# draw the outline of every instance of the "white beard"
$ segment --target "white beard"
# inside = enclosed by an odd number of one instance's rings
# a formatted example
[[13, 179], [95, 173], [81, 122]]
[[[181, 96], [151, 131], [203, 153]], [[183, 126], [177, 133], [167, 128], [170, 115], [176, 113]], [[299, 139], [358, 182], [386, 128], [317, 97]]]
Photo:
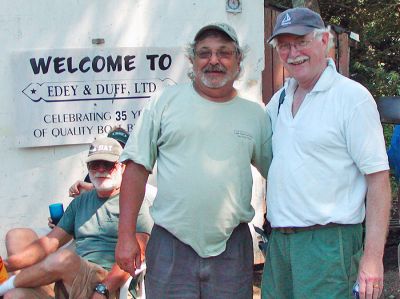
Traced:
[[[89, 175], [90, 179], [96, 190], [102, 192], [106, 191], [110, 191], [114, 189], [118, 189], [120, 187], [122, 180], [122, 168], [118, 167], [117, 171], [116, 169], [111, 175], [107, 172], [102, 172], [104, 173], [97, 172], [93, 173], [89, 172]], [[106, 179], [103, 178], [108, 178]]]
[[198, 74], [201, 81], [206, 87], [215, 89], [223, 87], [228, 82], [230, 78], [226, 75], [225, 76], [222, 80], [215, 82], [210, 77], [209, 79], [205, 73]]
[[[227, 84], [228, 81], [233, 80], [237, 78], [239, 73], [239, 68], [231, 72], [227, 72], [226, 68], [221, 65], [217, 65], [213, 67], [212, 66], [208, 66], [205, 68], [201, 70], [196, 70], [195, 72], [197, 77], [199, 78], [203, 85], [209, 88], [215, 89], [223, 87]], [[213, 80], [212, 78], [208, 77], [208, 75], [206, 71], [207, 69], [212, 70], [212, 69], [216, 69], [225, 72], [224, 76], [222, 79], [218, 80]]]

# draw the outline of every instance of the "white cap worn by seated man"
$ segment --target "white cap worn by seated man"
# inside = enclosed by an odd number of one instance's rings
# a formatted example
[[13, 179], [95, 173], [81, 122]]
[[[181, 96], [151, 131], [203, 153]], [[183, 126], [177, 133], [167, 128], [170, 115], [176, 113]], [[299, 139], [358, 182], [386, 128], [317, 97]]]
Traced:
[[108, 137], [96, 138], [91, 145], [89, 150], [88, 157], [86, 160], [87, 163], [93, 161], [98, 160], [102, 160], [112, 162], [117, 162], [122, 152], [122, 148], [119, 142], [112, 138]]

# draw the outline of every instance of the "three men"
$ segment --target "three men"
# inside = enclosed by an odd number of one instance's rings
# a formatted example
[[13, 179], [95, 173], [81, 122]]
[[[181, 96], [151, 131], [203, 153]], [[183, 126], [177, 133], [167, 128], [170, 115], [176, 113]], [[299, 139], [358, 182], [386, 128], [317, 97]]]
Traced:
[[[391, 198], [388, 174], [389, 169], [382, 130], [375, 102], [370, 93], [361, 85], [337, 73], [333, 60], [326, 57], [332, 42], [332, 36], [317, 13], [305, 8], [294, 8], [283, 12], [278, 16], [273, 33], [269, 41], [275, 48], [284, 66], [291, 76], [282, 90], [278, 91], [267, 106], [267, 112], [271, 118], [273, 131], [273, 150], [274, 156], [268, 176], [267, 207], [267, 217], [273, 229], [270, 237], [263, 277], [263, 298], [350, 298], [353, 284], [358, 280], [361, 298], [378, 298], [383, 291], [383, 266], [382, 261], [387, 230]], [[365, 246], [363, 251], [363, 229], [361, 225], [366, 214]]]
[[[121, 145], [114, 139], [107, 137], [96, 139], [92, 144], [86, 161], [91, 181], [94, 186], [94, 190], [83, 193], [71, 202], [57, 226], [45, 236], [34, 240], [21, 240], [19, 245], [10, 252], [5, 264], [8, 271], [22, 270], [0, 286], [0, 294], [7, 298], [53, 298], [52, 289], [46, 286], [56, 281], [55, 291], [57, 298], [115, 298], [117, 291], [130, 275], [122, 270], [115, 264], [115, 249], [117, 238], [119, 211], [119, 195], [122, 176], [125, 166], [118, 162], [122, 149]], [[140, 246], [145, 248], [152, 222], [147, 211], [148, 207], [143, 206], [136, 229]], [[76, 250], [58, 249], [73, 238], [76, 242]]]
[[252, 278], [253, 252], [251, 235], [247, 224], [254, 217], [254, 211], [250, 203], [252, 186], [251, 163], [266, 177], [271, 158], [271, 135], [270, 124], [260, 105], [238, 97], [233, 85], [239, 74], [243, 53], [234, 30], [228, 24], [211, 24], [199, 30], [189, 51], [190, 60], [193, 65], [192, 83], [168, 88], [144, 110], [125, 148], [120, 160], [126, 163], [120, 198], [121, 213], [116, 258], [121, 268], [131, 273], [140, 265], [140, 249], [134, 236], [136, 219], [143, 197], [146, 181], [157, 160], [158, 193], [150, 211], [155, 223], [146, 253], [147, 269], [145, 284], [147, 298], [252, 298]]

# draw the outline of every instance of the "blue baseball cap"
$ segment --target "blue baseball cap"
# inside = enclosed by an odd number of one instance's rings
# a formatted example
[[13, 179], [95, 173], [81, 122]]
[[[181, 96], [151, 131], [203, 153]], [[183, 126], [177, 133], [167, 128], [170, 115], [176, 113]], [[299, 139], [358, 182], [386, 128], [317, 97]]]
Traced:
[[305, 35], [311, 32], [315, 29], [324, 29], [325, 27], [323, 20], [319, 14], [307, 8], [301, 7], [296, 8], [288, 9], [279, 14], [276, 21], [272, 35], [268, 40], [268, 44], [277, 36], [283, 34], [290, 34], [294, 35], [301, 36]]

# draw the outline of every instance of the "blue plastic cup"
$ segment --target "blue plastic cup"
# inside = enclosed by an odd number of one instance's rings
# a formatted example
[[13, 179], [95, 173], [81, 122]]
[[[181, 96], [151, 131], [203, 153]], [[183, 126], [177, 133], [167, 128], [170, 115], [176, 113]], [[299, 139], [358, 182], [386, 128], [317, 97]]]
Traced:
[[57, 225], [62, 216], [63, 216], [64, 212], [63, 204], [61, 203], [56, 203], [49, 205], [50, 216], [54, 224]]

